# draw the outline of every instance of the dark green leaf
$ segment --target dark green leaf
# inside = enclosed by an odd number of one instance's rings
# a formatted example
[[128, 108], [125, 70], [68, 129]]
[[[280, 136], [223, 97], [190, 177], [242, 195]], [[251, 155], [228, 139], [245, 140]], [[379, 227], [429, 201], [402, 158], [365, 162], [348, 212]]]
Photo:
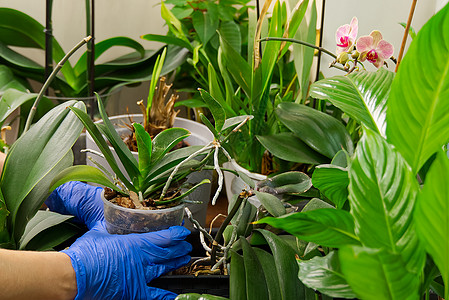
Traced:
[[257, 198], [272, 216], [276, 217], [284, 215], [286, 212], [285, 208], [281, 200], [279, 199], [275, 196], [274, 195], [262, 192], [254, 191], [254, 192], [257, 197]]
[[313, 185], [321, 191], [328, 199], [332, 201], [337, 208], [341, 209], [344, 205], [348, 198], [348, 187], [349, 183], [348, 170], [334, 165], [321, 165], [316, 167], [312, 176], [312, 181]]
[[210, 12], [204, 12], [197, 9], [192, 15], [192, 23], [194, 28], [197, 33], [200, 40], [204, 47], [208, 43], [211, 38], [215, 35], [219, 25], [219, 19], [214, 17]]
[[246, 274], [245, 270], [245, 266], [243, 257], [235, 251], [231, 250], [230, 276], [229, 283], [229, 293], [230, 299], [234, 299], [245, 300], [247, 299], [247, 294], [245, 274]]
[[206, 91], [202, 89], [200, 89], [200, 93], [203, 99], [207, 105], [213, 116], [215, 123], [215, 128], [217, 132], [221, 131], [225, 122], [226, 116], [225, 110], [223, 108], [218, 101], [211, 97], [211, 95]]
[[151, 165], [153, 165], [160, 161], [168, 151], [169, 151], [181, 141], [190, 135], [190, 133], [188, 130], [181, 128], [170, 128], [161, 132], [155, 136], [152, 142], [152, 146]]
[[258, 191], [268, 193], [275, 195], [290, 194], [300, 194], [304, 193], [312, 187], [312, 183], [310, 177], [306, 174], [301, 172], [295, 171], [289, 171], [268, 178], [257, 182], [257, 187]]
[[148, 169], [150, 168], [152, 151], [152, 142], [150, 136], [141, 124], [137, 123], [132, 123], [135, 131], [136, 139], [138, 150], [138, 159], [139, 169], [141, 177], [145, 178], [148, 173]]
[[284, 230], [300, 239], [329, 247], [339, 247], [350, 244], [355, 245], [359, 245], [360, 243], [357, 237], [354, 233], [354, 225], [352, 217], [348, 212], [341, 210], [326, 208], [291, 214], [276, 218], [268, 217], [261, 219], [255, 223], [265, 223], [277, 228]]
[[280, 289], [279, 280], [276, 268], [276, 264], [274, 258], [271, 254], [266, 251], [259, 248], [254, 247], [253, 250], [261, 264], [264, 273], [269, 295], [269, 299], [282, 299], [282, 297]]
[[326, 163], [329, 159], [314, 150], [310, 147], [294, 134], [289, 132], [282, 132], [274, 135], [260, 136], [256, 136], [259, 142], [271, 153], [275, 156], [284, 160], [300, 163], [315, 164]]
[[280, 104], [276, 110], [276, 114], [280, 121], [286, 126], [298, 137], [313, 149], [331, 159], [340, 150], [345, 149], [350, 155], [353, 151], [353, 144], [351, 139], [343, 124], [331, 116], [306, 106], [295, 103], [287, 103], [285, 102]]

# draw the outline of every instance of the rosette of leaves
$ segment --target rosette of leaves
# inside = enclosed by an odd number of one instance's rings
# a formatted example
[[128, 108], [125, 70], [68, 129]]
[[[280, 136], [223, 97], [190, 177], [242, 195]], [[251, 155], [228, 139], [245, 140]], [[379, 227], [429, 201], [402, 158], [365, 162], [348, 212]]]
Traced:
[[[138, 162], [134, 157], [114, 128], [107, 116], [102, 102], [97, 98], [99, 111], [104, 123], [93, 123], [87, 114], [75, 108], [71, 108], [81, 121], [92, 137], [115, 174], [109, 174], [94, 167], [85, 165], [72, 166], [59, 174], [53, 182], [51, 190], [66, 182], [75, 180], [93, 182], [109, 188], [124, 196], [130, 196], [137, 207], [146, 206], [155, 206], [173, 204], [186, 201], [185, 197], [201, 184], [208, 183], [207, 179], [180, 193], [184, 178], [206, 163], [203, 161], [192, 159], [187, 162], [173, 175], [173, 170], [178, 164], [203, 147], [187, 147], [169, 152], [172, 148], [189, 135], [187, 130], [180, 128], [167, 129], [151, 139], [141, 124], [133, 123], [135, 131], [138, 149]], [[179, 193], [169, 199], [164, 199], [163, 189], [169, 177], [173, 179], [171, 187], [179, 188]], [[120, 161], [124, 167], [125, 172], [121, 171], [109, 147], [108, 142], [115, 150]]]

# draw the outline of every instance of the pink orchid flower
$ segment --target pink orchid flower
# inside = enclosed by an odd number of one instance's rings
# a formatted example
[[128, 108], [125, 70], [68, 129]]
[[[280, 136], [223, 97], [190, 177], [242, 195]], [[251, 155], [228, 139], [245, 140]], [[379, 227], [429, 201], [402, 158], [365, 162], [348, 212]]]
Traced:
[[336, 35], [337, 49], [337, 55], [341, 53], [342, 52], [346, 52], [350, 51], [356, 39], [358, 31], [358, 19], [354, 16], [350, 24], [346, 24], [341, 26], [337, 29]]
[[372, 63], [373, 63], [375, 67], [379, 68], [383, 66], [385, 60], [390, 58], [393, 55], [394, 51], [393, 45], [383, 40], [382, 34], [376, 30], [371, 32], [369, 36], [363, 36], [358, 39], [356, 45], [356, 50], [360, 53], [359, 60], [363, 62], [363, 61], [367, 60]]

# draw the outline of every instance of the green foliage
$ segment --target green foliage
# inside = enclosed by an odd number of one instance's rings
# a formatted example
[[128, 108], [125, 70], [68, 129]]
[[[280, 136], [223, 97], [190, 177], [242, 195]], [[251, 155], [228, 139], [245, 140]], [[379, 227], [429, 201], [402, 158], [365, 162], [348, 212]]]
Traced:
[[[75, 116], [67, 107], [75, 107], [86, 110], [82, 102], [71, 101], [56, 107], [48, 113], [14, 143], [7, 156], [3, 170], [0, 184], [2, 204], [0, 212], [2, 216], [0, 220], [6, 218], [5, 226], [0, 234], [0, 243], [2, 247], [17, 249], [22, 248], [28, 248], [31, 244], [34, 249], [50, 248], [58, 244], [56, 239], [45, 237], [43, 230], [47, 231], [56, 224], [62, 225], [63, 219], [56, 217], [58, 221], [45, 225], [33, 219], [44, 201], [48, 197], [50, 184], [54, 176], [65, 168], [71, 165], [73, 161], [73, 155], [70, 148], [75, 142], [82, 130], [82, 125]], [[72, 229], [65, 237], [59, 237], [60, 241], [74, 234]], [[39, 235], [40, 239], [32, 239]], [[10, 214], [5, 215], [6, 209]], [[34, 221], [36, 225], [32, 226]]]
[[[180, 182], [189, 174], [200, 167], [200, 162], [195, 160], [174, 172], [175, 168], [182, 161], [199, 150], [198, 147], [189, 147], [168, 152], [191, 133], [181, 128], [171, 128], [163, 131], [152, 140], [141, 124], [134, 123], [136, 138], [138, 146], [139, 164], [119, 136], [106, 114], [102, 102], [98, 99], [98, 107], [103, 120], [103, 124], [94, 123], [86, 113], [76, 108], [70, 108], [81, 121], [100, 149], [109, 165], [125, 188], [120, 189], [114, 180], [92, 166], [74, 166], [63, 171], [53, 180], [52, 189], [66, 182], [75, 180], [82, 181], [88, 181], [104, 185], [118, 191], [124, 195], [129, 195], [130, 191], [134, 192], [139, 195], [141, 201], [147, 197], [155, 198], [156, 193], [161, 192], [165, 182], [172, 176], [175, 183]], [[126, 173], [121, 171], [104, 137], [111, 144], [125, 169]], [[198, 185], [209, 182], [207, 179], [181, 195], [172, 199], [172, 201], [177, 201], [191, 193]]]

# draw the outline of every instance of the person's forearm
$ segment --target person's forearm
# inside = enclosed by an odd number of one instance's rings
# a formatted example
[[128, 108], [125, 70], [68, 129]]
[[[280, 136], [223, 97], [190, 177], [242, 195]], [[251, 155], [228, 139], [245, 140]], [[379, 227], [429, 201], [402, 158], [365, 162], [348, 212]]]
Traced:
[[1, 286], [0, 299], [74, 299], [77, 293], [76, 276], [69, 257], [65, 254], [60, 252], [44, 252], [8, 250], [0, 249], [0, 278]]

